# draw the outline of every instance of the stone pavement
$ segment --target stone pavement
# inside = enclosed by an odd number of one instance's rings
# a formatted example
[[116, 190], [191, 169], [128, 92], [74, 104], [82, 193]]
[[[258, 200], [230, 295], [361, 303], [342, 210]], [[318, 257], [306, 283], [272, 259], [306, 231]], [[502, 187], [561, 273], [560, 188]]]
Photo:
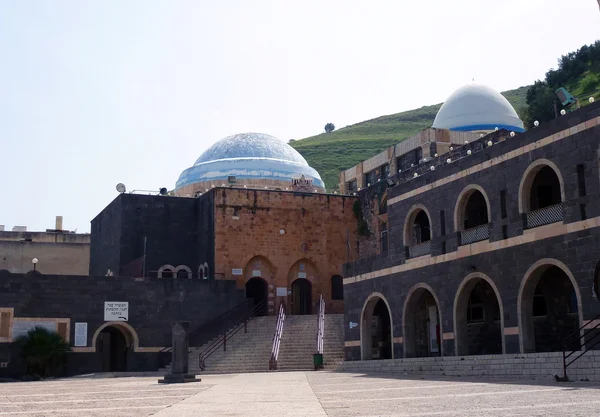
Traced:
[[0, 416], [143, 416], [177, 417], [194, 416], [254, 416], [258, 417], [309, 416], [353, 417], [396, 416], [401, 417], [416, 416], [593, 416], [600, 415], [600, 385], [585, 383], [560, 384], [551, 382], [453, 378], [422, 378], [404, 375], [317, 372], [281, 372], [228, 375], [205, 375], [201, 383], [178, 385], [158, 385], [156, 377], [108, 378], [77, 378], [39, 382], [0, 384]]

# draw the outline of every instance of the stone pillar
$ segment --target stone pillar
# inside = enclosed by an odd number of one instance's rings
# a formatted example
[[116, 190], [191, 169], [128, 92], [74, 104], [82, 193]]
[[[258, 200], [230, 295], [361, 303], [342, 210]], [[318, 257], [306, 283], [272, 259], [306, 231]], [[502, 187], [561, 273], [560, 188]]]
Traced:
[[172, 354], [171, 373], [164, 376], [165, 377], [157, 382], [162, 383], [176, 383], [199, 382], [202, 380], [196, 378], [196, 375], [188, 373], [189, 369], [189, 346], [188, 333], [190, 325], [190, 322], [182, 321], [177, 321], [172, 324]]

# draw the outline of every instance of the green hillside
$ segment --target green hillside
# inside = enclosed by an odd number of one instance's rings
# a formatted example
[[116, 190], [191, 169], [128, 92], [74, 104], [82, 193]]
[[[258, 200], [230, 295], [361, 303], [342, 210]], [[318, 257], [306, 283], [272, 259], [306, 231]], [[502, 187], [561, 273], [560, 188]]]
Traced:
[[[338, 189], [340, 171], [344, 170], [380, 152], [386, 148], [402, 140], [410, 137], [431, 126], [441, 105], [438, 104], [395, 114], [385, 116], [351, 125], [335, 131], [291, 142], [290, 144], [303, 155], [310, 165], [320, 173], [328, 190]], [[517, 110], [526, 108], [526, 94], [529, 87], [523, 87], [502, 93]]]

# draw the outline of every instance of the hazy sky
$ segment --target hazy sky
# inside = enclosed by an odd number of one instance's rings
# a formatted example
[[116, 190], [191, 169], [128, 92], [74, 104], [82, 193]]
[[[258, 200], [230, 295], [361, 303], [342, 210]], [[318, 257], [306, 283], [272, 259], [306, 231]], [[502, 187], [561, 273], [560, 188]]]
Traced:
[[319, 134], [327, 121], [339, 128], [374, 117], [441, 102], [457, 88], [474, 78], [501, 91], [532, 83], [557, 63], [558, 56], [600, 39], [600, 11], [596, 0], [476, 0], [368, 1], [360, 0], [242, 1], [162, 0], [66, 1], [0, 0], [0, 123], [2, 196], [0, 200], [0, 222], [9, 230], [15, 225], [27, 225], [30, 231], [54, 227], [54, 215], [64, 215], [64, 228], [87, 233], [92, 218], [116, 197], [115, 185], [122, 181], [130, 189], [172, 188], [180, 172], [191, 165], [210, 144], [230, 134], [251, 131], [267, 133], [285, 140]]

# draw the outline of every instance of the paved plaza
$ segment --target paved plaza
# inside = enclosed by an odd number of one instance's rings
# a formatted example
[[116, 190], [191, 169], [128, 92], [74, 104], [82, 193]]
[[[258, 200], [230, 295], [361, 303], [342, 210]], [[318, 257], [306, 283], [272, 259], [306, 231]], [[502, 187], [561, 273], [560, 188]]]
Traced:
[[388, 375], [317, 372], [289, 372], [228, 375], [205, 375], [200, 383], [180, 385], [158, 385], [156, 377], [106, 378], [78, 378], [37, 382], [0, 384], [0, 416], [158, 416], [162, 417], [207, 416], [213, 417], [224, 416], [333, 416], [337, 417], [372, 416], [600, 416], [600, 385], [583, 383], [523, 382], [480, 380], [467, 380], [460, 378], [438, 379]]

